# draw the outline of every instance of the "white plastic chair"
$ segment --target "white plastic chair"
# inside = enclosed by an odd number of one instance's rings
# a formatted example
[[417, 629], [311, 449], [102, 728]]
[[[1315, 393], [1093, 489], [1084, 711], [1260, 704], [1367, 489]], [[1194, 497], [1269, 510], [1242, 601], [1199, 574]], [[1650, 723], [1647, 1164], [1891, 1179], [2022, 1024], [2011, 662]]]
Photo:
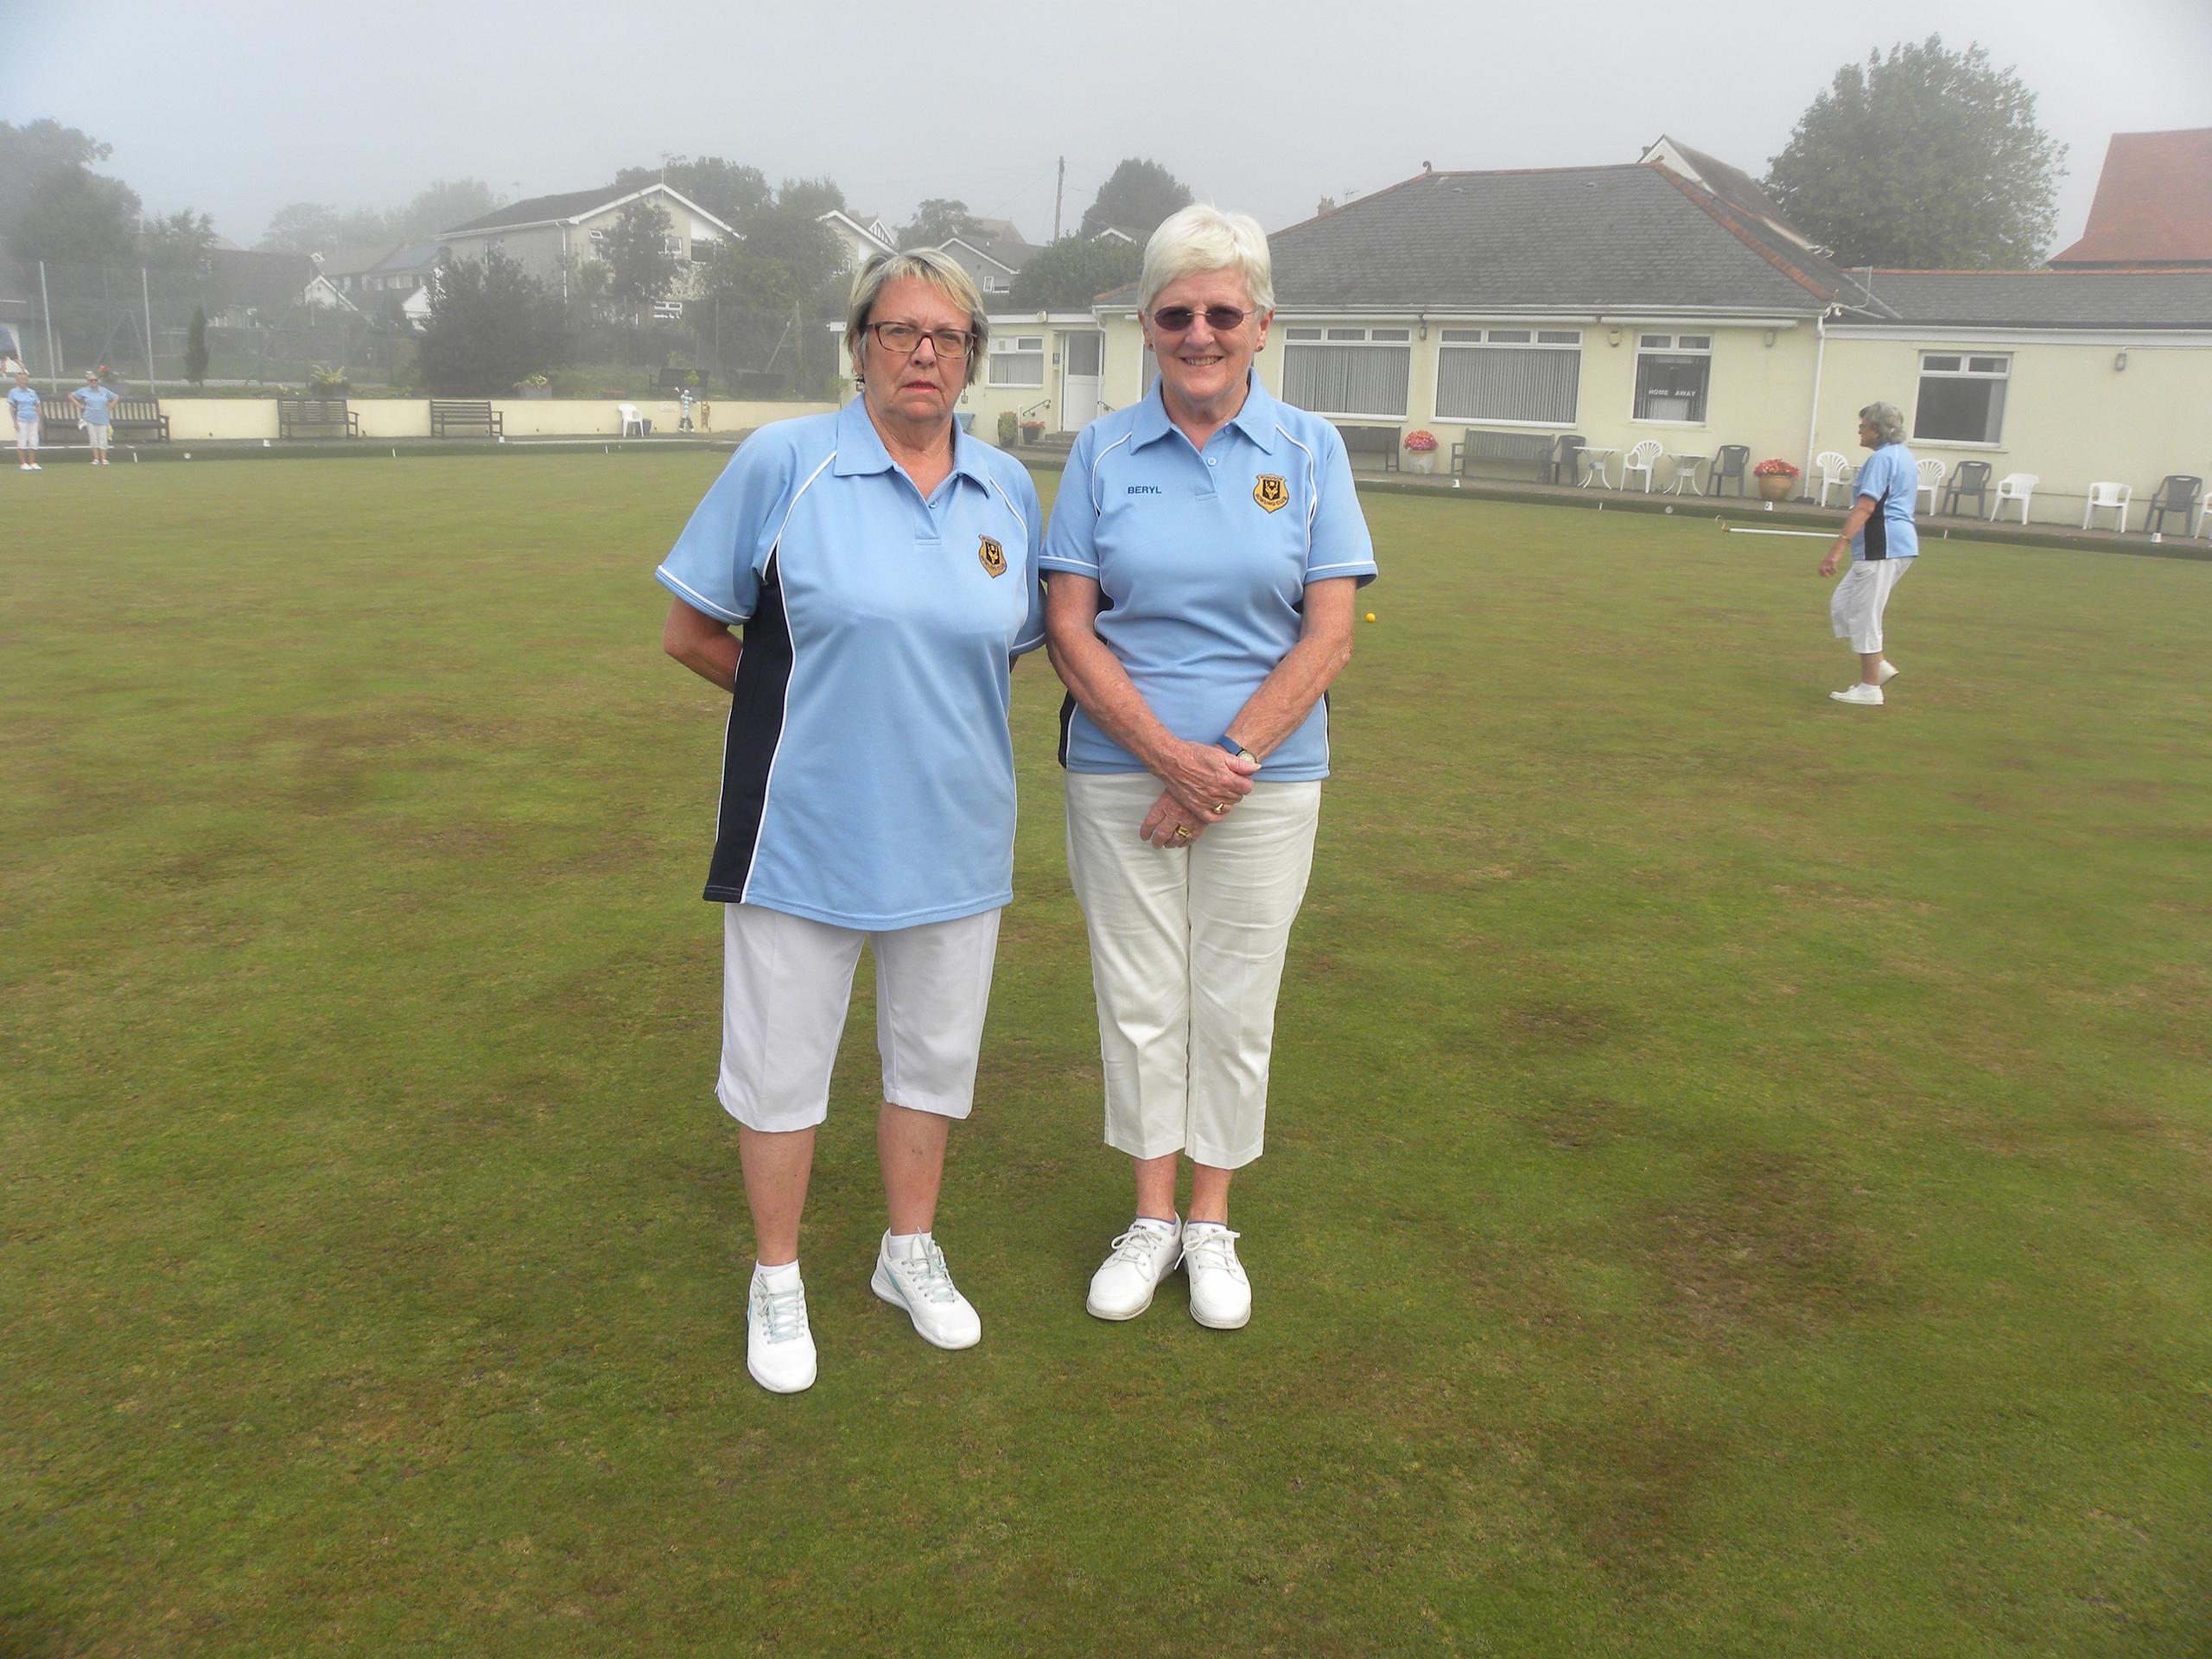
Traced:
[[2200, 538], [2205, 538], [2208, 521], [2212, 521], [2212, 492], [2208, 492], [2199, 503], [2196, 536]]
[[[2094, 481], [2089, 486], [2082, 524], [2082, 529], [2089, 529], [2094, 512], [2107, 509], [2114, 511], [2117, 515], [2116, 531], [2126, 531], [2127, 513], [2132, 499], [2132, 486], [2125, 482]], [[2000, 498], [2004, 489], [2000, 484]]]
[[632, 435], [632, 428], [636, 428], [636, 435], [645, 435], [645, 423], [639, 407], [635, 404], [624, 403], [617, 404], [621, 421], [620, 435], [626, 437]]
[[1948, 469], [1947, 461], [1932, 458], [1917, 461], [1916, 468], [1919, 480], [1915, 497], [1915, 513], [1917, 514], [1919, 495], [1925, 493], [1929, 497], [1930, 515], [1937, 511], [1941, 486]]
[[1823, 507], [1827, 506], [1830, 488], [1841, 487], [1846, 497], [1846, 506], [1850, 505], [1850, 486], [1856, 471], [1847, 457], [1835, 451], [1826, 451], [1815, 458], [1815, 467], [1821, 482], [1819, 504]]
[[2039, 482], [2039, 474], [2016, 473], [2004, 476], [1997, 483], [1990, 523], [1993, 523], [2008, 501], [2018, 501], [2021, 510], [2021, 524], [2027, 524], [2033, 491]]
[[1658, 439], [1645, 439], [1632, 446], [1624, 457], [1621, 487], [1624, 490], [1630, 476], [1640, 472], [1645, 478], [1644, 493], [1650, 493], [1654, 484], [1653, 474], [1656, 461], [1664, 452], [1664, 444]]

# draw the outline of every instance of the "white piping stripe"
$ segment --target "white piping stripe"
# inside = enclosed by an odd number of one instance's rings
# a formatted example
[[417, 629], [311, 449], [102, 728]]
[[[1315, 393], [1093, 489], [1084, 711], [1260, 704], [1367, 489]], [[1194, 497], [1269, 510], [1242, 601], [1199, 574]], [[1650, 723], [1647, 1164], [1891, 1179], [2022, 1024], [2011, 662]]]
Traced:
[[1313, 548], [1313, 527], [1318, 507], [1318, 465], [1313, 450], [1286, 430], [1279, 422], [1274, 423], [1274, 430], [1304, 454], [1307, 461], [1309, 504], [1306, 517], [1307, 550], [1309, 556]]
[[[767, 834], [768, 813], [772, 799], [774, 771], [781, 757], [782, 745], [798, 678], [798, 632], [793, 622], [786, 588], [783, 604], [784, 621], [791, 652], [791, 662], [786, 682], [776, 741], [764, 786], [761, 815], [741, 893], [741, 902], [749, 902], [750, 883], [757, 868], [759, 854]], [[835, 448], [794, 493], [771, 549], [770, 561], [778, 558], [784, 533], [799, 501], [809, 487], [835, 461], [838, 453]]]
[[1098, 493], [1098, 473], [1105, 457], [1114, 449], [1128, 442], [1134, 435], [1133, 431], [1125, 435], [1094, 457], [1090, 474], [1091, 493], [1095, 513], [1103, 512], [1103, 501]]
[[1368, 569], [1372, 568], [1370, 561], [1351, 561], [1310, 568], [1307, 573], [1309, 576], [1323, 571], [1339, 569]]
[[666, 583], [679, 590], [683, 596], [702, 612], [729, 622], [743, 622], [746, 618], [720, 607], [699, 594], [673, 575], [664, 563], [655, 574]]

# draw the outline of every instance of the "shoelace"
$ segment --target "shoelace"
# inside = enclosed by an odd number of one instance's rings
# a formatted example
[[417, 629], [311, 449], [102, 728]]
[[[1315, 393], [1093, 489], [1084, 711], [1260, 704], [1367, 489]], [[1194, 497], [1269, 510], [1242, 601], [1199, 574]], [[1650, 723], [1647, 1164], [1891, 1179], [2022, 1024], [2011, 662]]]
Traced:
[[925, 1243], [921, 1256], [906, 1258], [899, 1264], [912, 1274], [913, 1287], [926, 1300], [937, 1303], [949, 1303], [957, 1299], [957, 1293], [950, 1276], [941, 1249], [932, 1240]]
[[1225, 1229], [1207, 1229], [1198, 1233], [1195, 1238], [1185, 1233], [1185, 1268], [1214, 1269], [1242, 1274], [1241, 1265], [1235, 1255], [1233, 1243], [1242, 1235]]
[[761, 1319], [766, 1339], [772, 1344], [790, 1340], [807, 1335], [808, 1326], [804, 1289], [798, 1288], [779, 1292], [756, 1287], [755, 1299], [761, 1311]]
[[1173, 1234], [1160, 1230], [1134, 1226], [1113, 1241], [1109, 1259], [1126, 1262], [1140, 1265], [1148, 1265], [1153, 1254], [1173, 1242]]

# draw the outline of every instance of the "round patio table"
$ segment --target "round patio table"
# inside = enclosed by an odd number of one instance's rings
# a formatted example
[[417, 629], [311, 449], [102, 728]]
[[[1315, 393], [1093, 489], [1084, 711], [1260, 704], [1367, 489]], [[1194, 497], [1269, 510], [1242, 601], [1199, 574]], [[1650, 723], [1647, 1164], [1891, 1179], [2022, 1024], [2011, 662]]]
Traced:
[[1589, 467], [1580, 481], [1580, 487], [1588, 487], [1593, 479], [1600, 485], [1608, 488], [1612, 487], [1605, 470], [1609, 462], [1621, 452], [1617, 448], [1586, 445], [1579, 452]]
[[1698, 466], [1709, 458], [1702, 454], [1681, 453], [1668, 455], [1674, 467], [1673, 476], [1666, 493], [1679, 495], [1684, 493], [1686, 485], [1691, 493], [1695, 493], [1695, 472]]

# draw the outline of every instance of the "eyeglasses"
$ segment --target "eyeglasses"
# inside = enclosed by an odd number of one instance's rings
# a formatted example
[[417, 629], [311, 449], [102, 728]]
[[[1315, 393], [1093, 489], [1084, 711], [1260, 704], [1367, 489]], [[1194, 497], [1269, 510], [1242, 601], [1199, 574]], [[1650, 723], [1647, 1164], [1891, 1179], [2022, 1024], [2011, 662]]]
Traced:
[[925, 335], [931, 341], [938, 359], [956, 361], [964, 359], [972, 349], [976, 337], [972, 332], [948, 327], [925, 331], [904, 321], [887, 321], [869, 324], [866, 329], [885, 350], [903, 357], [915, 352]]
[[[1151, 319], [1155, 327], [1163, 333], [1179, 334], [1188, 330], [1201, 313], [1190, 306], [1166, 306], [1154, 312]], [[1205, 308], [1202, 314], [1209, 327], [1216, 333], [1228, 333], [1238, 328], [1252, 313], [1224, 304]]]

